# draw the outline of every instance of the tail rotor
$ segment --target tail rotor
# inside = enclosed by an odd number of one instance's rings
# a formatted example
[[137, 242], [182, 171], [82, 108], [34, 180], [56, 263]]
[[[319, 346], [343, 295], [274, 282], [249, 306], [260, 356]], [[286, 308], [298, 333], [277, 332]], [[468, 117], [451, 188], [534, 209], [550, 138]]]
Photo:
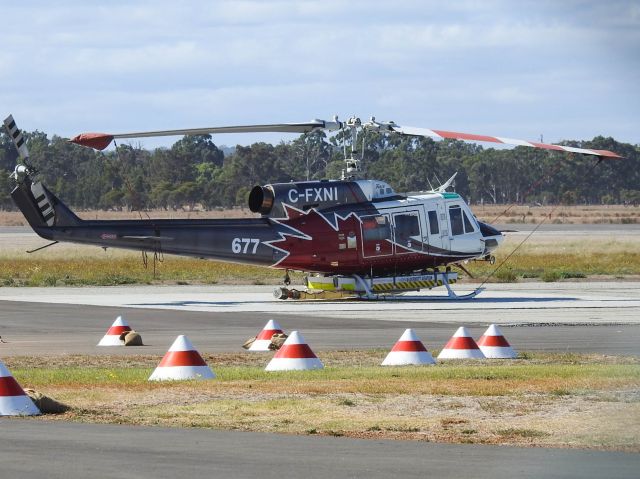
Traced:
[[[9, 115], [3, 122], [5, 128], [8, 134], [11, 138], [18, 152], [19, 160], [11, 176], [19, 186], [14, 191], [19, 190], [28, 190], [30, 194], [28, 195], [35, 204], [39, 214], [24, 213], [30, 224], [39, 224], [43, 221], [46, 226], [50, 227], [54, 225], [56, 215], [52, 199], [49, 193], [40, 181], [33, 180], [33, 176], [37, 173], [35, 169], [29, 165], [29, 152], [22, 131], [18, 128], [12, 115]], [[12, 193], [15, 202], [17, 196]]]
[[11, 176], [15, 180], [20, 183], [34, 170], [29, 165], [29, 153], [22, 131], [18, 128], [12, 115], [9, 115], [3, 122], [5, 129], [15, 146], [19, 156], [19, 160]]

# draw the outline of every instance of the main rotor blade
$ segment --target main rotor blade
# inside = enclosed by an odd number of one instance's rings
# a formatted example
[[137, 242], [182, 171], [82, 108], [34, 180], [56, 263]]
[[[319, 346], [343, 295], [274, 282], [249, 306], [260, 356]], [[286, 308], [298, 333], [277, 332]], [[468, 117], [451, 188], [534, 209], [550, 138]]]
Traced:
[[342, 128], [342, 123], [337, 121], [326, 121], [317, 119], [308, 122], [298, 123], [290, 123], [255, 125], [233, 126], [187, 129], [124, 133], [116, 134], [94, 133], [84, 133], [79, 135], [68, 141], [84, 146], [100, 150], [104, 149], [115, 139], [167, 136], [190, 135], [220, 134], [227, 133], [247, 133], [252, 132], [259, 133], [270, 132], [293, 133], [307, 133], [319, 129], [334, 131]]
[[435, 130], [406, 126], [400, 126], [393, 123], [379, 124], [385, 126], [389, 130], [403, 135], [416, 136], [422, 136], [437, 139], [452, 139], [479, 142], [490, 142], [518, 146], [524, 146], [536, 148], [577, 153], [597, 156], [601, 158], [624, 158], [613, 152], [606, 150], [601, 150], [578, 148], [566, 146], [521, 140], [502, 137], [497, 137], [440, 130]]

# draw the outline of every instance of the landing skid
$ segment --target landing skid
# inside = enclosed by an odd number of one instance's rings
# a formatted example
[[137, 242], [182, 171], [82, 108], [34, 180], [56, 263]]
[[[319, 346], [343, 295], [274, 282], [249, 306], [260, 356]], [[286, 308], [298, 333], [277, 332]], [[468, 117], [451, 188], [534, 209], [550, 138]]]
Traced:
[[372, 291], [367, 281], [359, 276], [354, 275], [359, 291], [352, 291], [336, 290], [332, 291], [320, 290], [304, 290], [290, 289], [286, 287], [279, 287], [274, 290], [274, 298], [282, 300], [290, 299], [295, 300], [336, 300], [340, 299], [363, 300], [393, 300], [428, 301], [452, 301], [473, 299], [485, 289], [480, 287], [467, 294], [459, 295], [454, 292], [448, 281], [444, 281], [443, 284], [447, 290], [447, 295], [442, 295], [424, 296], [407, 298], [399, 296], [411, 292], [410, 290], [400, 291], [391, 291], [383, 293], [376, 293]]
[[485, 288], [480, 287], [476, 289], [472, 292], [464, 295], [457, 295], [453, 290], [448, 282], [445, 282], [444, 285], [446, 287], [448, 294], [445, 299], [457, 299], [462, 300], [467, 299], [471, 299], [481, 293]]
[[[443, 284], [447, 290], [447, 295], [439, 295], [402, 297], [398, 294], [384, 295], [374, 295], [371, 297], [364, 295], [359, 297], [358, 299], [369, 300], [396, 300], [428, 302], [433, 301], [453, 301], [468, 300], [472, 299], [485, 290], [485, 288], [478, 288], [468, 294], [460, 295], [456, 294], [448, 283]], [[410, 292], [406, 291], [399, 294], [405, 294]]]
[[484, 288], [477, 288], [472, 292], [467, 294], [461, 295], [456, 294], [452, 289], [449, 284], [445, 284], [448, 293], [447, 296], [430, 296], [423, 298], [428, 301], [435, 300], [446, 300], [444, 301], [453, 300], [466, 300], [475, 298], [480, 293], [486, 289]]

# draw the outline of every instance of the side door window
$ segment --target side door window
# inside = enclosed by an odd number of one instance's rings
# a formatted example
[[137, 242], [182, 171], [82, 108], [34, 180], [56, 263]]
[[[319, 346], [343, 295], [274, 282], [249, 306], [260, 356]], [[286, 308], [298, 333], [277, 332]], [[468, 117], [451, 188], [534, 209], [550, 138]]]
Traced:
[[438, 215], [437, 211], [433, 210], [429, 210], [431, 211], [428, 211], [429, 231], [430, 235], [439, 235], [439, 224]]
[[371, 257], [391, 255], [393, 250], [391, 223], [388, 215], [382, 214], [376, 215], [364, 216], [360, 218], [361, 222], [362, 244], [363, 257]]
[[425, 206], [424, 214], [425, 220], [423, 235], [423, 251], [436, 252], [441, 252], [443, 245], [443, 238], [441, 234], [440, 220], [438, 211], [437, 210], [437, 205]]
[[462, 211], [460, 205], [454, 205], [449, 207], [449, 215], [451, 230], [452, 236], [461, 235], [465, 233], [464, 229]]
[[406, 212], [404, 213], [398, 213], [393, 215], [394, 223], [394, 229], [396, 248], [396, 254], [405, 254], [414, 251], [422, 251], [422, 241], [419, 216], [417, 212]]

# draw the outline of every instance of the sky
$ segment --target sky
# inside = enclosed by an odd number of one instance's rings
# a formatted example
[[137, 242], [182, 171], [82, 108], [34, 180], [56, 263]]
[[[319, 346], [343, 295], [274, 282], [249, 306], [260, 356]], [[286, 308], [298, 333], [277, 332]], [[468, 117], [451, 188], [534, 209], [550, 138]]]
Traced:
[[[21, 2], [0, 0], [2, 43], [0, 51], [0, 115], [13, 114], [20, 128], [71, 137], [82, 132], [120, 132], [330, 119], [335, 115], [392, 120], [401, 125], [467, 132], [531, 140], [590, 139], [599, 134], [638, 145], [640, 137], [640, 1], [526, 1], [335, 0], [231, 1], [36, 1]], [[248, 144], [259, 139], [274, 142], [296, 138], [286, 134], [238, 134], [214, 137], [216, 144]], [[170, 146], [178, 137], [138, 141], [143, 147]]]

